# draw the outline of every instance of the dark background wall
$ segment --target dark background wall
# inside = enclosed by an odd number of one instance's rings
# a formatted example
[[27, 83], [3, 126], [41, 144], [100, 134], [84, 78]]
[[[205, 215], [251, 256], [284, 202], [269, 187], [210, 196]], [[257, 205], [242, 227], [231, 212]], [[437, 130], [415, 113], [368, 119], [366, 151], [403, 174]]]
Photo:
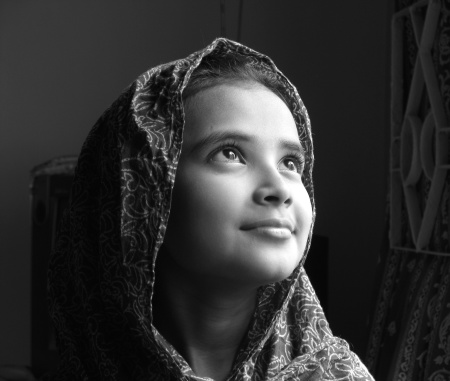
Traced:
[[[0, 4], [0, 259], [0, 364], [10, 363], [28, 365], [30, 361], [30, 231], [29, 172], [32, 167], [58, 155], [77, 154], [90, 128], [103, 111], [137, 75], [156, 64], [182, 57], [206, 45], [220, 34], [219, 0], [182, 0], [148, 1], [102, 0], [93, 1], [25, 0], [2, 0]], [[388, 1], [361, 2], [357, 0], [323, 2], [302, 0], [244, 0], [242, 32], [242, 42], [270, 56], [298, 88], [310, 114], [315, 142], [315, 180], [317, 207], [316, 233], [330, 238], [329, 320], [334, 333], [348, 340], [359, 355], [364, 355], [368, 318], [378, 251], [383, 228], [388, 156], [388, 96], [389, 10]], [[227, 5], [227, 37], [236, 39], [238, 0], [228, 0]]]

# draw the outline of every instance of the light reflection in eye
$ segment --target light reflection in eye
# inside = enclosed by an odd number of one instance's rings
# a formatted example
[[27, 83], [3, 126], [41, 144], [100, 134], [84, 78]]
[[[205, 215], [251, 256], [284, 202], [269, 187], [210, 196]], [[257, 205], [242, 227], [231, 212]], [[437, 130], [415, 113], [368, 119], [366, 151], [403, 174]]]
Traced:
[[226, 160], [234, 161], [239, 158], [238, 157], [238, 156], [233, 150], [229, 149], [224, 149], [224, 150], [220, 152], [223, 152], [223, 155], [228, 159]]
[[293, 163], [295, 162], [289, 159], [286, 159], [284, 162], [287, 168], [291, 171], [297, 171], [297, 167], [295, 163]]
[[303, 164], [304, 166], [303, 157], [301, 160], [296, 158], [288, 157], [289, 158], [284, 158], [280, 163], [282, 168], [279, 169], [284, 170], [285, 170], [298, 173], [301, 174], [303, 170]]
[[243, 162], [240, 157], [239, 153], [233, 148], [222, 148], [214, 154], [211, 160], [215, 161], [224, 162]]

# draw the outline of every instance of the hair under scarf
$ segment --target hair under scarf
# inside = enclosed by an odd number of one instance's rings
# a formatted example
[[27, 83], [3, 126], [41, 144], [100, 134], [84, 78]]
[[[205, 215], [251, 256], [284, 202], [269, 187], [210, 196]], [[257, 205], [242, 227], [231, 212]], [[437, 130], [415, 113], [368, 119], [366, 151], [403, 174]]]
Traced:
[[[199, 380], [191, 368], [172, 346], [163, 339], [152, 324], [152, 300], [155, 272], [155, 260], [162, 243], [169, 216], [171, 198], [177, 164], [181, 153], [184, 121], [182, 93], [193, 71], [205, 56], [213, 55], [219, 58], [231, 55], [246, 56], [277, 76], [284, 90], [283, 96], [292, 112], [306, 156], [303, 182], [311, 200], [314, 221], [315, 211], [312, 180], [313, 150], [308, 114], [295, 88], [268, 57], [230, 40], [219, 38], [204, 49], [185, 58], [150, 69], [129, 86], [95, 124], [84, 144], [79, 157], [72, 189], [70, 206], [59, 233], [56, 249], [51, 258], [49, 272], [49, 308], [55, 327], [60, 355], [60, 366], [55, 372], [47, 375], [44, 380]], [[373, 380], [366, 368], [343, 340], [333, 336], [314, 291], [303, 268], [312, 232], [312, 225], [304, 257], [291, 276], [283, 281], [259, 288], [256, 310], [248, 332], [237, 354], [228, 380]]]

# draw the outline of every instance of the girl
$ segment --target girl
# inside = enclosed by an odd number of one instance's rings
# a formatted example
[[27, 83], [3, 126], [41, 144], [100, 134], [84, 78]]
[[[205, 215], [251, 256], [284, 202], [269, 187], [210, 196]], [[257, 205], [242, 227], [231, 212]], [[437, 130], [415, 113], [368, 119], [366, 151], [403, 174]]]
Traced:
[[56, 380], [372, 380], [365, 367], [344, 341], [333, 336], [303, 267], [310, 241], [315, 214], [312, 179], [313, 154], [309, 120], [306, 110], [295, 89], [269, 58], [235, 42], [220, 38], [204, 49], [183, 59], [151, 69], [136, 80], [102, 116], [89, 135], [82, 149], [76, 170], [69, 213], [65, 217], [49, 272], [50, 312], [54, 320], [61, 360], [59, 369], [44, 379]]

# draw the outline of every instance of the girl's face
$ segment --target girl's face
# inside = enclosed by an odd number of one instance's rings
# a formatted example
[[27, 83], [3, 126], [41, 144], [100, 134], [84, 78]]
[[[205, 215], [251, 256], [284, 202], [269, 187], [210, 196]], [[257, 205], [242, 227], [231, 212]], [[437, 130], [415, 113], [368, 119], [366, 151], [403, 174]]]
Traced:
[[303, 167], [303, 150], [299, 141], [296, 125], [289, 109], [279, 97], [265, 87], [255, 84], [223, 84], [202, 91], [187, 101], [183, 147], [177, 171], [169, 222], [164, 242], [168, 255], [194, 279], [211, 279], [233, 285], [258, 286], [285, 279], [292, 273], [303, 255], [312, 220], [312, 207], [301, 178]]

